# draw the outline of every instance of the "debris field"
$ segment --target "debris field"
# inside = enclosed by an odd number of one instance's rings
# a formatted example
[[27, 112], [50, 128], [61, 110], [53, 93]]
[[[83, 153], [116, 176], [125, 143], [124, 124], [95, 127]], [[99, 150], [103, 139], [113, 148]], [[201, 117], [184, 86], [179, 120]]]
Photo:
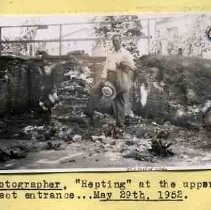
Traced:
[[[48, 64], [48, 68], [52, 68], [52, 73], [58, 70], [63, 74], [55, 84], [48, 96], [56, 95], [55, 101], [49, 97], [45, 100], [43, 96], [39, 99], [42, 103], [39, 110], [29, 109], [21, 113], [5, 113], [0, 119], [0, 169], [65, 168], [92, 168], [148, 166], [153, 167], [179, 166], [183, 167], [190, 166], [209, 165], [211, 160], [210, 125], [210, 111], [209, 98], [211, 74], [211, 62], [201, 59], [197, 60], [179, 56], [175, 57], [167, 56], [148, 56], [140, 58], [137, 62], [137, 70], [134, 80], [134, 85], [131, 96], [131, 100], [134, 116], [126, 116], [125, 129], [120, 133], [115, 126], [114, 118], [109, 112], [109, 105], [102, 101], [94, 117], [94, 123], [90, 124], [84, 112], [90, 93], [90, 89], [93, 83], [93, 74], [88, 67], [80, 64], [75, 65], [65, 62], [54, 64]], [[147, 90], [147, 101], [144, 106], [141, 101], [141, 86]], [[81, 58], [76, 58], [73, 62], [77, 62]]]

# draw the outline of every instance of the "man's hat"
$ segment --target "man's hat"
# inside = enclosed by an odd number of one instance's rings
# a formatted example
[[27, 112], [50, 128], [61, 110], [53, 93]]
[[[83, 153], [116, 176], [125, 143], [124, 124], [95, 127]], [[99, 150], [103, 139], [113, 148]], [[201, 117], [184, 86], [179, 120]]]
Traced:
[[104, 97], [105, 98], [110, 99], [114, 99], [116, 96], [116, 89], [112, 83], [108, 81], [107, 80], [104, 84], [104, 85], [101, 90]]

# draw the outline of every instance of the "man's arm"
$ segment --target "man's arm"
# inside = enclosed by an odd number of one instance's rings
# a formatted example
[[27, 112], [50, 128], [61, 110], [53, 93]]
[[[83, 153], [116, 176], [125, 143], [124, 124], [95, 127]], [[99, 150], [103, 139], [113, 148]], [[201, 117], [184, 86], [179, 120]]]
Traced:
[[119, 68], [127, 72], [129, 72], [133, 71], [131, 72], [135, 71], [135, 66], [128, 65], [126, 62], [123, 61], [119, 63], [121, 64], [118, 65], [118, 69]]
[[117, 67], [127, 72], [135, 71], [135, 65], [132, 54], [129, 51], [125, 50], [122, 56], [121, 62], [117, 65]]

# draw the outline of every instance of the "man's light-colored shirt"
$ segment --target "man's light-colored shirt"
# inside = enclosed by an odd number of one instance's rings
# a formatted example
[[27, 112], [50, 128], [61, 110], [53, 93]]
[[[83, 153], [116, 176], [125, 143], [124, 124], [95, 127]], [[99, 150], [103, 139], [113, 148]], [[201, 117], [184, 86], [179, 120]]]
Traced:
[[124, 48], [122, 46], [118, 51], [112, 50], [107, 57], [103, 70], [102, 74], [102, 78], [106, 78], [107, 76], [107, 72], [110, 71], [117, 71], [117, 65], [119, 65], [122, 61], [126, 65], [132, 70], [136, 69], [135, 68], [135, 64], [134, 63], [132, 54]]

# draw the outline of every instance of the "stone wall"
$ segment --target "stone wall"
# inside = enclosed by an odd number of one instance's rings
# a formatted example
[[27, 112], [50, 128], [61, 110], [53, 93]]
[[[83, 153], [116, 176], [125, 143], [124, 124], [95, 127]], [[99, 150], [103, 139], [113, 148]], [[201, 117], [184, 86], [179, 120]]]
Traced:
[[[39, 103], [39, 99], [42, 94], [42, 85], [43, 75], [42, 68], [45, 64], [41, 61], [37, 61], [30, 59], [25, 59], [16, 57], [2, 56], [0, 59], [0, 115], [7, 113], [16, 113], [23, 112], [30, 108], [34, 108], [38, 107]], [[45, 83], [47, 84], [48, 82], [46, 79]]]
[[[29, 58], [6, 56], [1, 56], [0, 59], [0, 115], [7, 113], [18, 113], [26, 111], [29, 109], [35, 110], [40, 109], [39, 104], [40, 100], [49, 102], [48, 95], [52, 93], [56, 87], [58, 87], [65, 78], [65, 74], [69, 71], [77, 71], [77, 72], [81, 70], [81, 65], [89, 65], [94, 76], [96, 71], [103, 69], [95, 65], [102, 65], [101, 58], [96, 60], [86, 56], [81, 56], [79, 57], [70, 55], [68, 56], [48, 56], [42, 59], [33, 57]], [[98, 73], [95, 75], [99, 75]]]

